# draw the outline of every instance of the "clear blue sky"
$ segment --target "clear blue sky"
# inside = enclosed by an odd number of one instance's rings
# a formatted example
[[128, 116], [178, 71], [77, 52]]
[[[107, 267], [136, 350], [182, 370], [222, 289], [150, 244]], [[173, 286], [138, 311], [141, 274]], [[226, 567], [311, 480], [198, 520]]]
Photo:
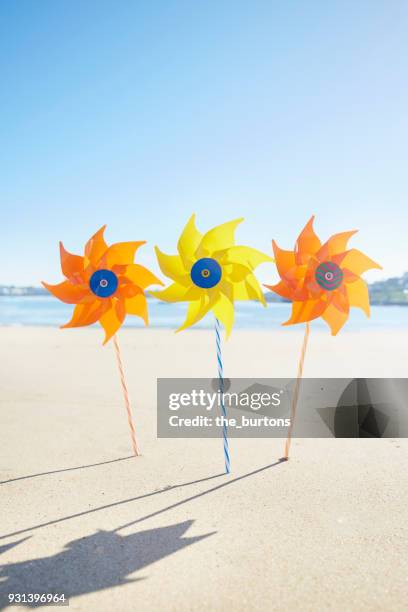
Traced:
[[[78, 253], [87, 239], [101, 224], [108, 223], [107, 240], [147, 239], [150, 243], [139, 252], [143, 263], [154, 264], [153, 244], [174, 252], [179, 232], [193, 210], [202, 229], [242, 214], [246, 220], [237, 233], [238, 241], [269, 251], [272, 237], [288, 249], [312, 212], [317, 215], [316, 228], [323, 238], [333, 232], [356, 228], [361, 230], [351, 243], [384, 265], [384, 271], [372, 273], [371, 280], [408, 271], [408, 87], [407, 82], [408, 30], [408, 3], [404, 0], [263, 0], [142, 1], [134, 0], [2, 0], [0, 4], [0, 196], [2, 215], [0, 283], [37, 284], [42, 278], [55, 283], [60, 277], [57, 245], [61, 238], [68, 249]], [[272, 267], [261, 272], [264, 280], [274, 272]]]

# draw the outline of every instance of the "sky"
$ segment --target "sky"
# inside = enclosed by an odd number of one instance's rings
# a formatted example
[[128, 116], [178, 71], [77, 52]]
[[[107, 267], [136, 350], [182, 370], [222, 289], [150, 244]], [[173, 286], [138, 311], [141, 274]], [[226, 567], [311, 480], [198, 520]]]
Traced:
[[[408, 271], [408, 87], [406, 65], [408, 46], [408, 3], [404, 0], [308, 0], [206, 0], [196, 2], [171, 0], [6, 0], [0, 1], [0, 198], [2, 219], [0, 284], [38, 285], [41, 280], [60, 281], [58, 243], [61, 239], [68, 250], [80, 254], [87, 239], [106, 222], [106, 241], [148, 240], [139, 253], [139, 261], [157, 270], [153, 248], [157, 243], [164, 252], [175, 252], [179, 234], [193, 211], [200, 230], [243, 215], [245, 222], [237, 229], [236, 241], [270, 253], [272, 237], [284, 248], [292, 248], [300, 230], [312, 214], [316, 215], [315, 229], [324, 241], [331, 233], [359, 228], [351, 244], [382, 264], [384, 269], [367, 274], [368, 281], [389, 277]], [[277, 280], [274, 265], [265, 264], [259, 274], [264, 282]]]

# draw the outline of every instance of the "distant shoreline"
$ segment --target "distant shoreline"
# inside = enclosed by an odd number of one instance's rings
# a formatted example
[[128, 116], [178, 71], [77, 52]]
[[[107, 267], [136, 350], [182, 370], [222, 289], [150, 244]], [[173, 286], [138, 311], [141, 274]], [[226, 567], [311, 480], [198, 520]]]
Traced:
[[[38, 297], [43, 297], [50, 298], [50, 300], [55, 299], [52, 295], [45, 291], [37, 291], [39, 292], [21, 293], [0, 293], [0, 298], [15, 298]], [[370, 300], [371, 306], [399, 306], [408, 307], [408, 301], [398, 301], [376, 300], [375, 298]], [[271, 297], [271, 294], [265, 294], [265, 297], [268, 304], [280, 304], [289, 303], [289, 301], [283, 299], [275, 298], [275, 296]], [[145, 295], [148, 300], [157, 301], [164, 305], [168, 305], [166, 302], [162, 302], [156, 298], [149, 295]]]
[[[400, 277], [396, 277], [368, 284], [371, 305], [376, 306], [408, 306], [408, 271]], [[45, 288], [37, 286], [28, 286], [0, 285], [0, 297], [43, 297], [47, 296], [51, 297]], [[271, 292], [267, 292], [264, 297], [268, 303], [285, 303], [288, 301]], [[156, 299], [147, 294], [147, 298], [152, 300]]]

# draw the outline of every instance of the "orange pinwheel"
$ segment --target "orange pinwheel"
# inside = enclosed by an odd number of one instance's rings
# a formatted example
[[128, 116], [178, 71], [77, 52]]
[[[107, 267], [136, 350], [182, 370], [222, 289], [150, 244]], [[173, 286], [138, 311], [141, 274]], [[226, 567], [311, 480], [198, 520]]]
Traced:
[[54, 286], [43, 282], [44, 287], [57, 298], [68, 304], [76, 304], [71, 320], [61, 327], [65, 328], [87, 326], [99, 321], [105, 331], [104, 345], [116, 333], [123, 323], [127, 314], [139, 316], [148, 324], [148, 310], [144, 290], [152, 284], [162, 284], [160, 280], [146, 268], [134, 262], [135, 252], [146, 241], [116, 243], [108, 246], [103, 237], [105, 225], [86, 243], [84, 257], [68, 253], [60, 242], [61, 269], [66, 280]]
[[367, 285], [361, 276], [367, 270], [381, 267], [358, 249], [347, 249], [348, 240], [355, 234], [357, 230], [334, 234], [322, 245], [313, 228], [313, 215], [298, 237], [294, 250], [281, 250], [273, 240], [273, 248], [278, 272], [281, 278], [280, 282], [273, 286], [265, 285], [269, 289], [292, 302], [292, 316], [282, 325], [288, 325], [308, 322], [319, 317], [323, 318], [330, 327], [332, 335], [336, 335], [348, 319], [350, 307], [360, 307], [369, 317], [370, 313], [369, 295]]
[[85, 245], [84, 256], [74, 255], [66, 251], [62, 243], [60, 243], [61, 270], [66, 280], [56, 285], [42, 283], [47, 290], [63, 302], [76, 305], [71, 320], [61, 328], [88, 326], [99, 321], [105, 331], [104, 345], [113, 335], [113, 340], [130, 431], [133, 449], [136, 456], [140, 454], [136, 438], [136, 434], [118, 339], [116, 333], [123, 323], [127, 314], [139, 316], [148, 324], [148, 310], [144, 290], [152, 284], [162, 284], [160, 280], [146, 268], [134, 262], [135, 252], [146, 241], [116, 243], [109, 246], [105, 242], [103, 234], [106, 226], [102, 226]]
[[361, 308], [369, 317], [370, 308], [368, 288], [361, 276], [367, 270], [381, 267], [358, 249], [347, 249], [349, 239], [355, 234], [356, 230], [334, 234], [322, 245], [313, 228], [314, 215], [312, 216], [298, 237], [293, 251], [280, 249], [273, 240], [273, 247], [277, 267], [281, 280], [275, 285], [266, 287], [292, 302], [292, 315], [283, 325], [306, 323], [305, 334], [298, 366], [297, 376], [292, 399], [290, 421], [285, 447], [284, 458], [288, 459], [300, 390], [302, 376], [310, 329], [310, 321], [322, 316], [330, 328], [333, 336], [337, 334], [347, 320], [351, 306]]

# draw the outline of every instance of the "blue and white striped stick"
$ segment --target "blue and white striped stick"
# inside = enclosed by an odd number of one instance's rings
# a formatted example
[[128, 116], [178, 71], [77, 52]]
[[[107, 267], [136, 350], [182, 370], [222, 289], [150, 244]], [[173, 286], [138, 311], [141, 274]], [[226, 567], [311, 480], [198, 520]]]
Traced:
[[226, 421], [227, 415], [225, 407], [223, 395], [224, 393], [224, 383], [223, 368], [221, 344], [220, 321], [215, 317], [215, 328], [216, 340], [217, 358], [218, 370], [219, 386], [219, 390], [221, 394], [221, 410], [223, 418], [223, 441], [225, 465], [225, 470], [228, 475], [231, 470], [230, 465], [230, 461], [227, 426]]

